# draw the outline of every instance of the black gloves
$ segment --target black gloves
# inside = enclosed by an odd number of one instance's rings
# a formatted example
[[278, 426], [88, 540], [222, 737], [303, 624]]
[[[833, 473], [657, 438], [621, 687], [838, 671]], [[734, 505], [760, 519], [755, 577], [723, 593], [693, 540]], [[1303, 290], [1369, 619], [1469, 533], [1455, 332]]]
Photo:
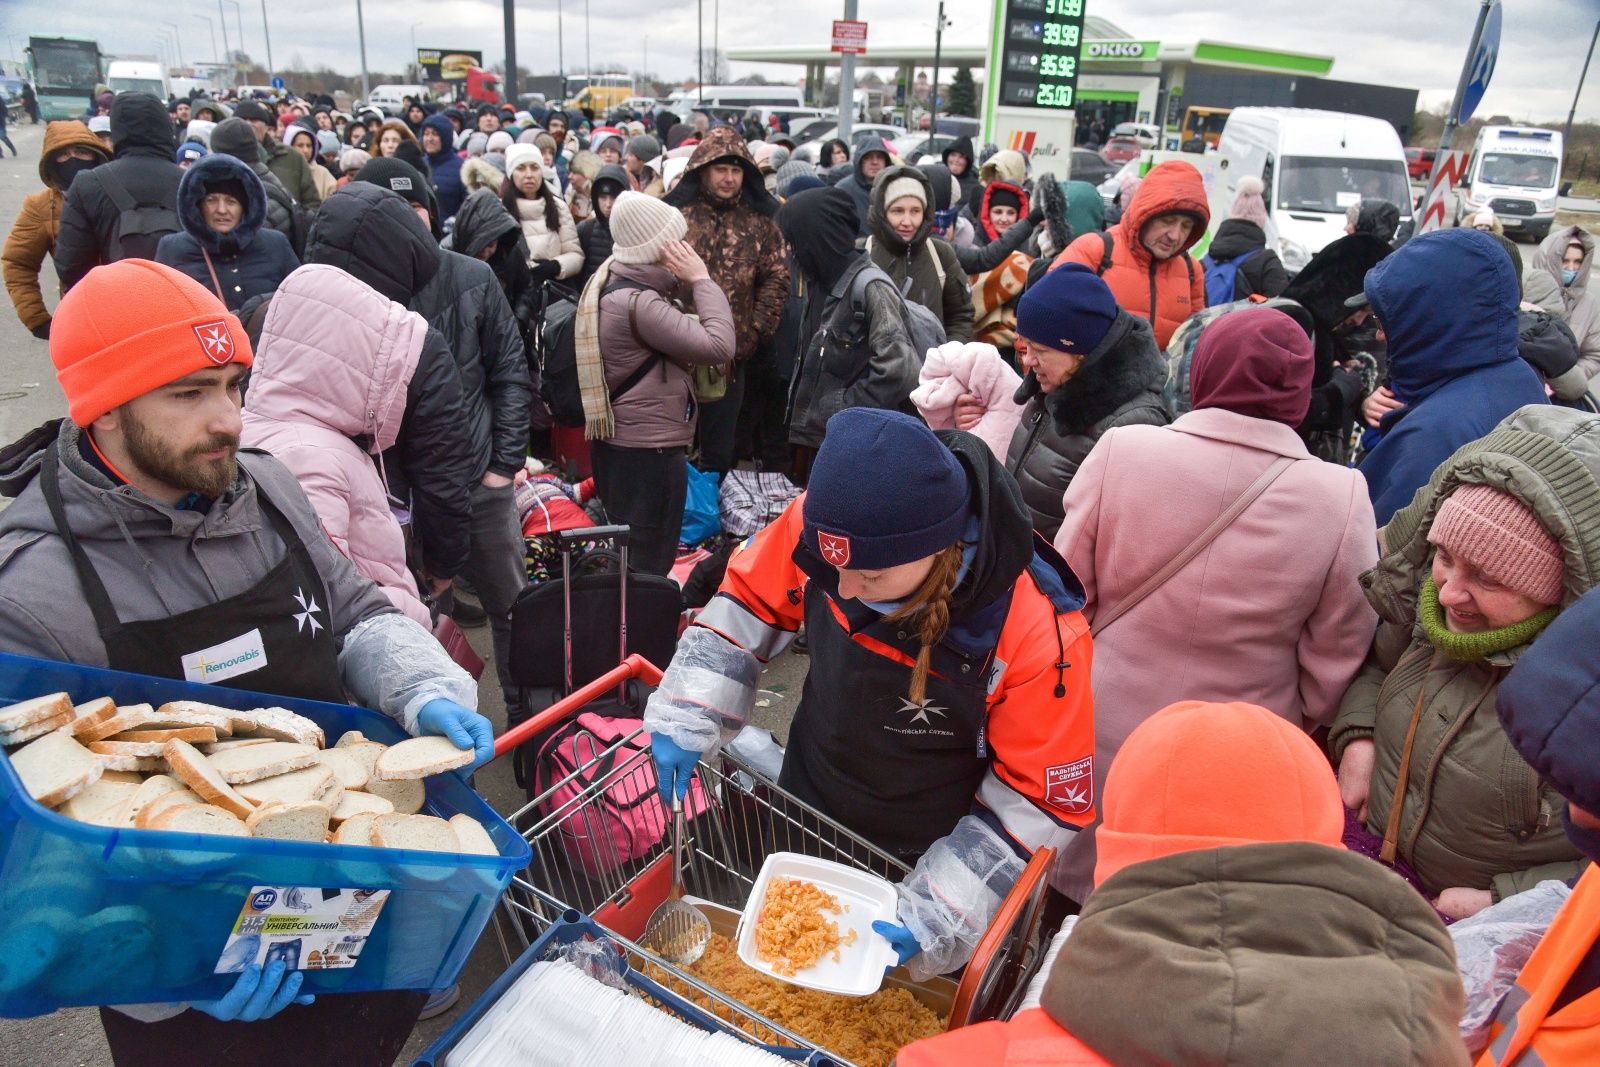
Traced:
[[560, 265], [558, 261], [550, 259], [540, 259], [533, 261], [530, 265], [530, 271], [536, 284], [557, 279], [560, 273]]
[[48, 341], [50, 337], [50, 330], [53, 319], [46, 319], [41, 325], [34, 327], [31, 331], [34, 336], [39, 339]]
[[1034, 197], [1027, 220], [1037, 227], [1044, 223], [1046, 217], [1042, 197]]

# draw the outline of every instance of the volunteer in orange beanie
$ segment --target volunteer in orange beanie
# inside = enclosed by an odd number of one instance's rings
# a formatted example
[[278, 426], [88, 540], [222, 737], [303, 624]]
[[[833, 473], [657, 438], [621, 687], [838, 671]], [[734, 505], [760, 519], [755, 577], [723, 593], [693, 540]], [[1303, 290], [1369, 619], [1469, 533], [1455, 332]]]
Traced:
[[[3, 450], [0, 491], [16, 499], [0, 516], [0, 651], [138, 673], [341, 703], [350, 696], [401, 721], [410, 733], [442, 733], [483, 760], [492, 756], [493, 729], [475, 710], [477, 686], [423, 626], [405, 616], [333, 546], [293, 474], [265, 453], [240, 453], [240, 390], [253, 356], [240, 322], [204, 287], [169, 267], [133, 258], [91, 270], [61, 301], [53, 321], [50, 351], [71, 417], [50, 422]], [[402, 1048], [427, 995], [405, 991], [312, 996], [301, 991], [303, 974], [277, 961], [198, 981], [193, 1002], [100, 1009], [115, 1063], [247, 1067], [303, 1062], [387, 1065]], [[137, 958], [96, 960], [104, 968], [142, 966]]]
[[907, 1046], [898, 1053], [897, 1067], [964, 1067], [971, 1064], [1125, 1065], [1298, 1064], [1465, 1066], [1469, 1059], [1456, 1029], [1464, 998], [1448, 933], [1426, 902], [1397, 875], [1340, 845], [1344, 822], [1338, 787], [1325, 758], [1303, 731], [1255, 704], [1183, 702], [1164, 709], [1134, 729], [1111, 767], [1105, 789], [1094, 891], [1050, 967], [1039, 1003], [1007, 1020], [970, 1026]]

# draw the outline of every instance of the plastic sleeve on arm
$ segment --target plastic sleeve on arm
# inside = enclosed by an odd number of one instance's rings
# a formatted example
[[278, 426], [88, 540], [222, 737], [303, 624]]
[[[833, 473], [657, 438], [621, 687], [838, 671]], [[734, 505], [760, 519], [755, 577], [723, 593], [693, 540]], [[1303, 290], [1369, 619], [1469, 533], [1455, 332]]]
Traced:
[[1081, 827], [1058, 819], [999, 777], [992, 766], [986, 773], [977, 793], [978, 800], [993, 813], [1008, 834], [1030, 853], [1044, 847], [1056, 848], [1058, 854], [1076, 835]]
[[436, 698], [445, 698], [467, 708], [477, 710], [478, 686], [464, 669], [454, 663], [436, 638], [415, 621], [395, 611], [370, 617], [349, 630], [339, 655], [339, 669], [345, 686], [365, 706], [376, 708], [400, 722], [409, 733], [416, 735], [416, 719], [423, 705]]
[[649, 698], [643, 719], [646, 731], [665, 734], [681, 748], [712, 757], [742, 729], [753, 711], [761, 665], [751, 653], [705, 627], [692, 627], [685, 632], [659, 686]]
[[935, 842], [919, 860], [912, 872], [898, 885], [898, 917], [923, 948], [906, 963], [914, 981], [923, 981], [961, 966], [968, 961], [1002, 901], [1026, 866], [1012, 847], [975, 816], [964, 816], [949, 834]]
[[768, 662], [780, 653], [794, 637], [794, 633], [763, 621], [741, 602], [727, 593], [718, 593], [696, 618], [696, 624], [710, 629], [753, 654], [759, 661]]

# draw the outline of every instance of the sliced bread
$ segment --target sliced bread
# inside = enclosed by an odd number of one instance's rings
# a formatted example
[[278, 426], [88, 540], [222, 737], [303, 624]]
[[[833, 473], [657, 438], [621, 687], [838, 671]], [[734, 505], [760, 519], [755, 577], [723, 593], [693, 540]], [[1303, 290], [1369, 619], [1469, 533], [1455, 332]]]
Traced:
[[374, 774], [380, 779], [387, 781], [419, 779], [470, 765], [475, 757], [474, 749], [460, 749], [446, 737], [435, 735], [408, 739], [390, 747], [377, 758], [374, 764]]
[[83, 822], [90, 822], [106, 808], [114, 806], [120, 808], [139, 787], [143, 779], [137, 773], [106, 771], [96, 781], [79, 792], [60, 806], [59, 813]]
[[91, 751], [103, 756], [126, 756], [146, 758], [158, 758], [164, 756], [164, 741], [120, 741], [102, 740], [89, 742], [88, 746]]
[[353, 744], [366, 741], [368, 739], [359, 731], [353, 729], [342, 734], [334, 747], [339, 748], [345, 748]]
[[275, 799], [285, 804], [295, 804], [323, 800], [332, 788], [338, 788], [337, 778], [331, 768], [320, 764], [314, 764], [308, 767], [243, 784], [237, 787], [238, 794], [257, 805]]
[[346, 790], [331, 814], [331, 821], [335, 824], [340, 824], [352, 817], [362, 814], [375, 815], [394, 813], [395, 809], [391, 802], [379, 796], [359, 791]]
[[[123, 826], [133, 826], [138, 816], [145, 806], [158, 798], [186, 790], [181, 781], [169, 775], [157, 774], [144, 779], [118, 811], [116, 825]], [[201, 800], [196, 793], [196, 801]]]
[[383, 798], [391, 803], [396, 813], [405, 814], [414, 814], [421, 811], [426, 799], [426, 791], [423, 781], [419, 779], [410, 779], [398, 781], [385, 781], [374, 777], [369, 779], [364, 791], [371, 795]]
[[372, 846], [371, 833], [372, 827], [377, 816], [373, 814], [358, 814], [345, 819], [339, 826], [333, 837], [334, 844]]
[[240, 734], [252, 734], [270, 737], [277, 740], [302, 744], [317, 748], [323, 748], [325, 741], [322, 729], [312, 720], [282, 708], [271, 707], [240, 712], [230, 712], [234, 721], [234, 732]]
[[377, 742], [364, 740], [359, 742], [353, 742], [341, 749], [361, 762], [368, 773], [369, 778], [374, 777], [373, 768], [377, 757], [387, 750], [388, 746]]
[[192, 744], [213, 743], [217, 740], [215, 728], [207, 726], [201, 727], [184, 727], [127, 731], [110, 737], [105, 740], [125, 742], [164, 742], [173, 739], [184, 740]]
[[74, 717], [69, 712], [19, 726], [12, 730], [0, 732], [0, 746], [11, 747], [25, 743], [52, 731], [65, 728], [69, 731]]
[[209, 755], [235, 748], [274, 743], [274, 739], [266, 737], [244, 737], [242, 738], [231, 738], [210, 743], [201, 743], [196, 746], [202, 753]]
[[109, 697], [99, 697], [74, 706], [74, 730], [80, 725], [88, 726], [109, 718], [116, 714], [118, 709], [113, 699]]
[[9, 754], [10, 761], [31, 796], [43, 806], [55, 807], [65, 802], [99, 779], [105, 769], [101, 759], [75, 740], [68, 732], [53, 731]]
[[129, 755], [113, 755], [97, 754], [98, 758], [102, 761], [107, 771], [117, 771], [136, 772], [142, 774], [169, 773], [171, 768], [166, 759], [160, 756], [148, 757]]
[[499, 852], [488, 832], [478, 820], [466, 814], [456, 814], [449, 819], [449, 824], [456, 834], [461, 852], [475, 855], [498, 856]]
[[10, 733], [39, 722], [73, 714], [73, 706], [66, 692], [59, 692], [0, 707], [0, 733]]
[[74, 709], [75, 719], [71, 725], [72, 731], [80, 740], [88, 740], [87, 735], [99, 725], [118, 715], [132, 715], [153, 712], [154, 708], [148, 704], [118, 705], [110, 704], [109, 710], [104, 704], [79, 714], [80, 709], [87, 709], [89, 705], [98, 703], [91, 701]]
[[241, 819], [254, 812], [254, 804], [236, 792], [232, 787], [200, 752], [187, 742], [175, 739], [164, 743], [165, 758], [173, 773], [210, 803], [218, 805]]
[[315, 764], [320, 751], [314, 747], [287, 742], [274, 741], [268, 744], [242, 747], [214, 753], [207, 757], [225, 780], [232, 784], [237, 785], [292, 772]]
[[149, 829], [157, 816], [168, 807], [185, 804], [203, 805], [206, 801], [199, 794], [187, 788], [180, 787], [176, 790], [162, 794], [147, 800], [133, 818], [132, 826], [139, 829]]
[[329, 827], [329, 809], [322, 804], [309, 802], [295, 805], [275, 804], [259, 809], [245, 822], [252, 837], [281, 840], [319, 842], [324, 841]]
[[374, 820], [371, 833], [372, 843], [381, 847], [453, 853], [460, 851], [460, 843], [450, 823], [445, 820], [431, 816], [390, 814], [377, 816]]
[[73, 731], [83, 740], [92, 742], [106, 739], [123, 732], [138, 729], [167, 729], [200, 726], [211, 727], [219, 738], [231, 734], [232, 720], [222, 709], [206, 710], [209, 706], [192, 702], [180, 701], [166, 704], [157, 710], [121, 708], [116, 715], [90, 727]]
[[369, 769], [363, 762], [346, 751], [337, 748], [318, 751], [315, 756], [316, 762], [323, 763], [331, 767], [346, 790], [363, 790], [369, 779]]
[[220, 807], [207, 804], [179, 804], [166, 807], [151, 822], [150, 829], [181, 832], [234, 836], [249, 836], [244, 822], [234, 814]]

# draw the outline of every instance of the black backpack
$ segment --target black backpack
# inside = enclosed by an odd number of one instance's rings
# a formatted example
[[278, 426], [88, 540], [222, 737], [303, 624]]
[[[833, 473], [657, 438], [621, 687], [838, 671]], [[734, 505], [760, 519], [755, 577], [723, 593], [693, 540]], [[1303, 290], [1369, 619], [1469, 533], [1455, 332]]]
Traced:
[[109, 166], [95, 169], [101, 187], [118, 211], [106, 251], [107, 263], [130, 258], [154, 259], [156, 246], [162, 236], [180, 231], [181, 225], [176, 209], [176, 186], [171, 193], [171, 203], [139, 204]]
[[[582, 428], [586, 422], [576, 361], [575, 337], [578, 300], [564, 297], [548, 303], [544, 312], [538, 349], [540, 362], [540, 393], [556, 424], [571, 428]], [[640, 382], [662, 357], [657, 353], [653, 353], [627, 378], [608, 392], [613, 403]], [[601, 293], [602, 297], [620, 289], [649, 290], [643, 283], [620, 279], [612, 282]]]

